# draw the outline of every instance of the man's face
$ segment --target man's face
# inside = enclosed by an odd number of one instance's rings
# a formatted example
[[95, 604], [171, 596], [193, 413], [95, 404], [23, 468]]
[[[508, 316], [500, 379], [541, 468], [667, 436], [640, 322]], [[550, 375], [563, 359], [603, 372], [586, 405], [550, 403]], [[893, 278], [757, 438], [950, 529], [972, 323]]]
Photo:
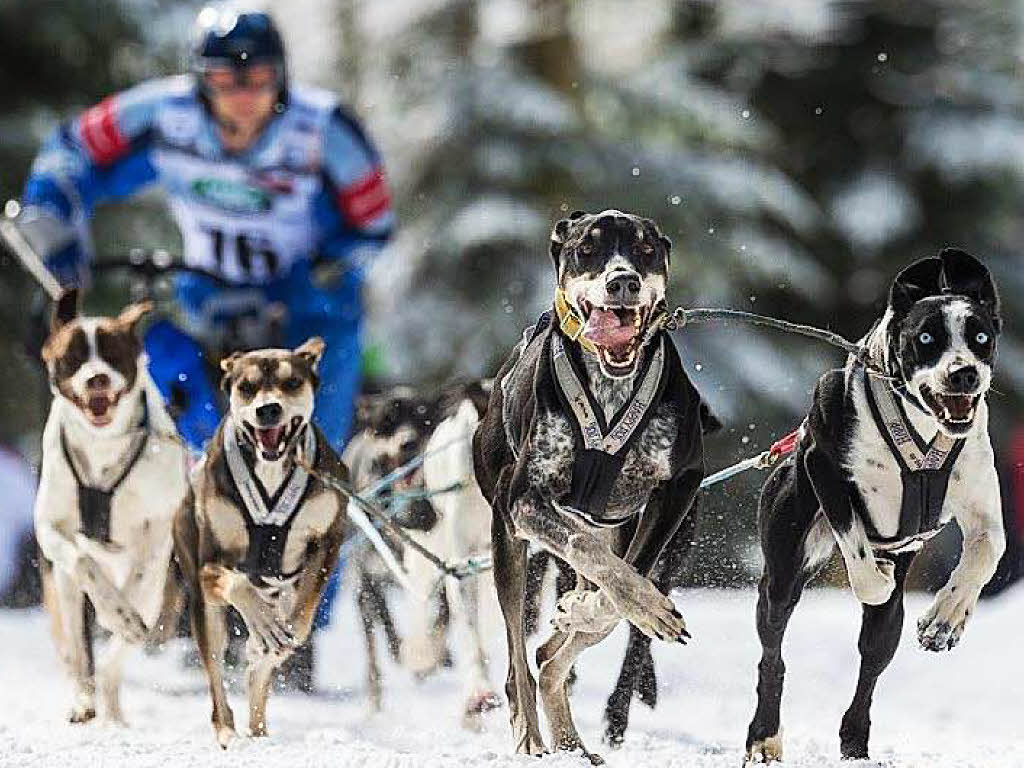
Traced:
[[214, 114], [221, 121], [236, 126], [241, 132], [248, 133], [262, 125], [272, 115], [279, 87], [278, 76], [274, 66], [267, 64], [254, 64], [241, 70], [227, 67], [209, 69], [203, 75]]

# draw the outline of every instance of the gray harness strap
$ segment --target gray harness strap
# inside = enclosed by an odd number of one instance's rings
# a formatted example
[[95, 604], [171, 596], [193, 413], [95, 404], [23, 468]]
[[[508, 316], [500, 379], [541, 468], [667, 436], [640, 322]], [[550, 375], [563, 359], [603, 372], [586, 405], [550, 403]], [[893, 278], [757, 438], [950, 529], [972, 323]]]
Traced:
[[[907, 418], [896, 398], [896, 394], [886, 378], [865, 369], [865, 393], [873, 417], [901, 470], [901, 485], [900, 516], [896, 536], [883, 537], [875, 530], [869, 531], [869, 538], [876, 547], [885, 551], [896, 552], [916, 549], [942, 528], [941, 517], [952, 469], [967, 441], [953, 438], [939, 430], [930, 444], [926, 445]], [[865, 515], [865, 521], [872, 528], [870, 517]]]
[[642, 382], [616, 423], [606, 433], [602, 428], [601, 424], [579, 378], [569, 362], [561, 337], [557, 334], [552, 337], [552, 357], [555, 374], [561, 388], [579, 425], [585, 448], [613, 455], [618, 454], [627, 444], [650, 407], [657, 393], [664, 368], [664, 337], [660, 338], [651, 363]]
[[[283, 569], [284, 551], [296, 511], [304, 496], [309, 483], [309, 473], [299, 462], [273, 501], [267, 499], [265, 490], [253, 476], [241, 452], [236, 428], [231, 418], [225, 422], [223, 441], [229, 473], [242, 503], [248, 542], [245, 558], [235, 565], [257, 586], [280, 585], [298, 576], [301, 566], [291, 573], [285, 573]], [[311, 424], [306, 424], [302, 448], [308, 462], [312, 465], [316, 457], [316, 442], [315, 431]]]
[[884, 377], [870, 372], [865, 372], [881, 418], [881, 426], [888, 432], [891, 442], [902, 458], [904, 463], [911, 471], [925, 469], [940, 469], [954, 448], [957, 441], [940, 430], [929, 445], [926, 453], [922, 453], [911, 432], [912, 428], [906, 421], [896, 401], [896, 395]]
[[[268, 508], [267, 502], [262, 491], [242, 455], [234, 422], [230, 418], [225, 422], [223, 443], [229, 470], [249, 515], [256, 525], [268, 525], [281, 526], [291, 518], [303, 495], [307, 486], [309, 475], [306, 469], [301, 465], [295, 466], [284, 488], [272, 506]], [[316, 454], [316, 441], [315, 432], [311, 425], [306, 425], [303, 447], [304, 454], [310, 462]]]

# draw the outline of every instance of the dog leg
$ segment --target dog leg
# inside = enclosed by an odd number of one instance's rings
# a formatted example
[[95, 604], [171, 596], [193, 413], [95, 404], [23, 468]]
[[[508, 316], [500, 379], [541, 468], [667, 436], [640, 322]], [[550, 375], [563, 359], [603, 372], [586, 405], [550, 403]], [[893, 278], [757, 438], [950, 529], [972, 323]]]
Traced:
[[914, 554], [898, 555], [894, 568], [896, 587], [886, 604], [878, 606], [864, 605], [861, 629], [858, 644], [861, 657], [861, 663], [855, 695], [842, 720], [840, 731], [842, 758], [847, 759], [868, 760], [868, 745], [870, 726], [870, 710], [874, 688], [878, 678], [889, 664], [894, 656], [899, 643], [904, 618], [903, 589], [906, 576]]
[[144, 642], [148, 634], [148, 630], [143, 620], [126, 596], [111, 582], [95, 559], [88, 555], [82, 555], [76, 560], [74, 572], [76, 578], [94, 605], [99, 623], [111, 631], [122, 636], [130, 642], [138, 644]]
[[571, 516], [553, 510], [532, 490], [518, 499], [513, 506], [512, 513], [517, 534], [533, 540], [562, 559], [581, 575], [605, 592], [618, 613], [650, 637], [676, 642], [685, 636], [685, 623], [670, 599], [659, 591], [655, 585], [624, 560], [616, 555], [608, 544], [599, 540], [591, 530]]
[[357, 604], [361, 620], [364, 642], [366, 649], [366, 684], [369, 708], [374, 712], [380, 712], [382, 705], [382, 697], [381, 678], [378, 662], [374, 631], [377, 612], [374, 605], [375, 591], [370, 587], [369, 582], [372, 576], [363, 572], [357, 595]]
[[470, 730], [481, 730], [481, 716], [488, 712], [501, 706], [500, 700], [489, 681], [488, 668], [488, 659], [481, 630], [481, 595], [480, 580], [488, 577], [483, 574], [462, 579], [448, 579], [448, 594], [450, 598], [453, 635], [462, 643], [457, 651], [457, 658], [465, 674], [468, 695], [463, 718], [463, 726]]
[[282, 659], [284, 653], [294, 649], [297, 645], [293, 629], [272, 603], [268, 602], [252, 584], [245, 575], [217, 564], [208, 563], [202, 567], [199, 575], [203, 590], [208, 600], [230, 604], [237, 609], [250, 633], [250, 640], [255, 639], [262, 644], [262, 651]]
[[117, 635], [113, 635], [109, 644], [102, 654], [98, 664], [97, 675], [97, 685], [103, 718], [108, 722], [121, 725], [125, 724], [124, 718], [120, 705], [120, 691], [123, 662], [131, 647], [125, 639]]
[[538, 650], [539, 682], [540, 695], [550, 728], [553, 747], [560, 751], [580, 752], [594, 765], [602, 765], [604, 761], [600, 756], [586, 749], [574, 725], [569, 701], [567, 679], [577, 657], [586, 649], [602, 641], [611, 631], [614, 625], [603, 632], [591, 633], [567, 633], [557, 632]]
[[492, 529], [492, 549], [495, 566], [494, 578], [506, 628], [509, 667], [506, 688], [510, 711], [510, 719], [517, 752], [521, 754], [542, 755], [546, 748], [539, 730], [536, 683], [530, 670], [526, 650], [524, 618], [525, 608], [527, 564], [527, 546], [525, 541], [514, 539], [508, 526], [508, 521], [500, 509], [495, 509]]
[[266, 711], [272, 677], [278, 663], [276, 659], [258, 650], [253, 654], [249, 655], [247, 671], [247, 690], [249, 706], [249, 735], [255, 738], [268, 736]]
[[607, 702], [604, 715], [606, 724], [604, 741], [613, 748], [621, 746], [628, 726], [631, 701], [635, 690], [642, 690], [641, 699], [649, 706], [655, 706], [657, 689], [654, 679], [654, 666], [651, 651], [651, 639], [631, 625], [626, 651], [621, 670], [614, 689]]
[[223, 677], [224, 652], [227, 646], [226, 617], [223, 600], [211, 587], [207, 580], [199, 580], [192, 593], [192, 630], [208, 680], [213, 704], [211, 720], [217, 741], [224, 750], [237, 738], [232, 711], [227, 700]]
[[807, 474], [822, 509], [832, 529], [845, 563], [851, 587], [858, 600], [866, 605], [881, 605], [887, 602], [895, 587], [895, 581], [892, 562], [886, 559], [876, 559], [864, 525], [859, 515], [854, 513], [841, 471], [834, 457], [816, 444], [806, 451], [804, 463]]
[[61, 624], [63, 660], [71, 678], [74, 690], [74, 698], [69, 719], [71, 723], [84, 723], [96, 717], [93, 645], [91, 623], [87, 619], [86, 596], [71, 577], [58, 568], [53, 569], [53, 586]]
[[936, 651], [949, 650], [956, 646], [976, 605], [982, 589], [991, 578], [1005, 549], [1005, 535], [1002, 522], [998, 480], [991, 465], [990, 474], [976, 481], [980, 487], [991, 488], [987, 502], [974, 507], [959, 509], [954, 514], [963, 535], [962, 555], [959, 562], [946, 585], [937, 592], [932, 605], [917, 624], [919, 644], [927, 650]]
[[780, 708], [784, 682], [785, 666], [782, 655], [783, 638], [789, 621], [802, 593], [804, 586], [814, 573], [814, 565], [807, 562], [806, 546], [817, 512], [817, 499], [812, 492], [801, 498], [797, 491], [803, 482], [791, 476], [794, 470], [784, 468], [771, 476], [762, 493], [758, 514], [761, 533], [761, 548], [764, 555], [764, 570], [759, 584], [756, 623], [763, 652], [758, 666], [757, 705], [746, 736], [746, 759], [752, 762], [782, 760], [783, 749]]

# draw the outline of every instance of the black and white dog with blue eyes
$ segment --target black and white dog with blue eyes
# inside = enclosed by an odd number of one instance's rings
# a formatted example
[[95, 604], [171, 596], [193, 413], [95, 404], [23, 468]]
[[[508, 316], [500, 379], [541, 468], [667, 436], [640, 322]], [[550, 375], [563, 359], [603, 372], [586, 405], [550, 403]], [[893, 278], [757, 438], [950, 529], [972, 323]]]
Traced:
[[604, 639], [623, 618], [649, 637], [675, 642], [688, 636], [681, 614], [650, 579], [655, 563], [687, 515], [703, 475], [701, 402], [660, 322], [664, 317], [670, 245], [651, 220], [611, 210], [596, 214], [579, 213], [557, 223], [550, 243], [557, 279], [554, 317], [547, 316], [523, 337], [498, 374], [488, 408], [474, 436], [475, 477], [492, 508], [494, 578], [506, 626], [510, 663], [506, 688], [517, 752], [540, 755], [546, 748], [539, 731], [535, 683], [527, 661], [524, 626], [528, 543], [562, 560], [577, 574], [578, 588], [561, 597], [554, 622], [556, 631], [537, 651], [540, 695], [555, 749], [582, 752], [596, 764], [601, 758], [586, 751], [573, 723], [566, 680], [580, 652]]
[[953, 518], [964, 536], [960, 562], [917, 625], [919, 645], [930, 651], [948, 651], [958, 643], [983, 587], [992, 576], [1005, 547], [999, 488], [990, 438], [986, 403], [1001, 323], [998, 294], [988, 271], [978, 260], [961, 250], [945, 249], [938, 256], [911, 264], [896, 277], [884, 315], [862, 341], [869, 353], [864, 363], [851, 358], [844, 369], [828, 372], [820, 381], [801, 431], [798, 449], [772, 473], [763, 490], [759, 510], [760, 537], [765, 561], [757, 609], [757, 627], [763, 650], [759, 668], [757, 708], [747, 734], [747, 760], [768, 762], [782, 758], [780, 706], [785, 668], [781, 654], [783, 634], [805, 583], [819, 570], [838, 542], [853, 592], [864, 607], [859, 643], [861, 666], [854, 699], [843, 718], [840, 731], [843, 758], [867, 759], [872, 694], [877, 680], [894, 656], [903, 627], [903, 585], [916, 551]]

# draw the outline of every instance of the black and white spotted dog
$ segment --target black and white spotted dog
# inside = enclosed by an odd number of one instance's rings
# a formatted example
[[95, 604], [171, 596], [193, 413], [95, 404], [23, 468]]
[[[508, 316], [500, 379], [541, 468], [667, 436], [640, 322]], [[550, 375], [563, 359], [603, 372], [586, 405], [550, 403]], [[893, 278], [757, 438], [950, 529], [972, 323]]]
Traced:
[[577, 213], [555, 225], [550, 246], [557, 274], [556, 316], [527, 334], [500, 370], [487, 411], [473, 439], [477, 481], [491, 506], [494, 577], [506, 626], [510, 666], [506, 688], [517, 752], [540, 755], [546, 748], [537, 723], [536, 685], [527, 661], [524, 628], [528, 544], [539, 546], [568, 564], [579, 576], [579, 586], [560, 600], [553, 635], [538, 650], [540, 696], [557, 750], [581, 751], [597, 764], [601, 758], [586, 751], [571, 717], [566, 679], [578, 654], [605, 638], [623, 617], [650, 637], [676, 642], [688, 636], [681, 614], [649, 578], [661, 552], [684, 520], [704, 474], [699, 395], [684, 373], [677, 352], [658, 322], [664, 310], [670, 245], [651, 220], [612, 210], [596, 214]]
[[[74, 697], [70, 721], [83, 723], [95, 717], [98, 697], [101, 715], [114, 722], [122, 719], [119, 695], [122, 664], [130, 648], [155, 637], [167, 589], [175, 587], [171, 572], [172, 519], [188, 493], [187, 454], [148, 370], [138, 330], [150, 304], [131, 304], [116, 317], [79, 316], [76, 291], [70, 289], [60, 299], [42, 352], [54, 398], [43, 436], [43, 456], [35, 512], [36, 533], [42, 556], [44, 593], [57, 647], [72, 678]], [[94, 663], [90, 602], [97, 623], [113, 635], [99, 659]]]
[[795, 453], [775, 470], [764, 487], [758, 512], [765, 563], [757, 610], [757, 626], [764, 653], [759, 664], [758, 703], [746, 740], [748, 759], [769, 761], [782, 758], [780, 708], [784, 671], [781, 649], [785, 628], [804, 587], [838, 543], [854, 594], [864, 606], [859, 644], [861, 664], [855, 695], [840, 728], [842, 757], [859, 759], [868, 757], [869, 711], [876, 680], [894, 657], [903, 624], [903, 586], [911, 561], [927, 539], [954, 518], [964, 539], [960, 562], [917, 626], [920, 646], [931, 651], [951, 650], [959, 641], [981, 591], [993, 574], [1004, 548], [1000, 494], [989, 435], [986, 399], [1001, 324], [997, 292], [986, 267], [964, 251], [949, 249], [904, 269], [894, 281], [885, 313], [863, 340], [869, 351], [867, 365], [851, 359], [844, 369], [827, 373], [820, 380]]

